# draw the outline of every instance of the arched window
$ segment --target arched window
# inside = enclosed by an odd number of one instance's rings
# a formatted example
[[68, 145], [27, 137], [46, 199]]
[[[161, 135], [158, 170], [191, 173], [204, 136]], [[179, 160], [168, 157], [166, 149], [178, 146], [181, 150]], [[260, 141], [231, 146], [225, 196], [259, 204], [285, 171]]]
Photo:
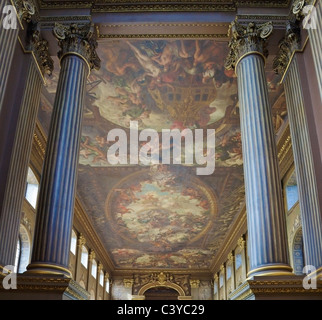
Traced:
[[77, 239], [77, 236], [74, 230], [72, 230], [71, 241], [70, 247], [70, 251], [75, 255], [76, 255]]
[[83, 245], [82, 248], [81, 259], [81, 263], [87, 270], [88, 266], [88, 252], [87, 248]]
[[97, 263], [95, 259], [93, 259], [92, 263], [91, 274], [96, 280], [97, 274]]
[[27, 267], [30, 261], [31, 245], [30, 238], [28, 232], [24, 226], [20, 224], [20, 228], [19, 237], [17, 243], [16, 255], [15, 262], [15, 272], [20, 273], [22, 273], [26, 271], [26, 267]]
[[36, 207], [38, 195], [39, 184], [38, 181], [31, 168], [28, 168], [27, 183], [25, 195], [26, 200], [27, 200], [34, 209], [36, 209]]
[[299, 200], [298, 195], [298, 191], [297, 180], [295, 171], [294, 171], [288, 180], [285, 188], [286, 202], [287, 207], [287, 211], [291, 211], [290, 210], [298, 201]]
[[20, 250], [21, 246], [21, 244], [20, 235], [18, 238], [16, 250], [15, 263], [14, 268], [14, 272], [17, 273], [18, 271], [19, 263], [21, 248]]
[[103, 287], [104, 285], [104, 274], [102, 270], [100, 272], [99, 284]]
[[106, 280], [106, 292], [109, 293], [110, 287], [110, 282], [108, 277]]

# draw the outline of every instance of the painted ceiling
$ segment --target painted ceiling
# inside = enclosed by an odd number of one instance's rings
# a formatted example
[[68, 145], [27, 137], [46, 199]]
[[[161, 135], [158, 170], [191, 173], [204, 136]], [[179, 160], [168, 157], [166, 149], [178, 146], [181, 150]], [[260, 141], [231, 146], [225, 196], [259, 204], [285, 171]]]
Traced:
[[[232, 222], [242, 208], [244, 201], [241, 136], [240, 132], [237, 87], [236, 79], [233, 73], [224, 69], [224, 60], [227, 54], [227, 43], [213, 40], [174, 39], [158, 40], [147, 39], [135, 40], [118, 39], [99, 42], [98, 54], [102, 61], [100, 70], [92, 72], [88, 80], [79, 160], [78, 195], [82, 203], [116, 268], [123, 269], [142, 268], [209, 269], [219, 249], [222, 245]], [[110, 129], [121, 128], [128, 133], [130, 121], [137, 121], [140, 130], [151, 128], [161, 133], [162, 129], [216, 129], [216, 166], [213, 175], [197, 176], [194, 166], [180, 165], [111, 165], [107, 158], [107, 151], [111, 144], [106, 138]], [[280, 127], [286, 114], [284, 97], [276, 76], [272, 73], [267, 73], [271, 101], [276, 130]], [[59, 62], [42, 95], [39, 119], [46, 133], [48, 129], [59, 71]], [[203, 145], [205, 153], [208, 145]]]

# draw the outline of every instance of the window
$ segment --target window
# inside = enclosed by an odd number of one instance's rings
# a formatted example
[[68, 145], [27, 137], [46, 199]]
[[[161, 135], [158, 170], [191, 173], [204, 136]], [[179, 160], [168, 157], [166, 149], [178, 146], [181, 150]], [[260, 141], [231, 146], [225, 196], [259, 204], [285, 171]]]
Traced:
[[14, 272], [16, 273], [18, 272], [19, 262], [20, 255], [21, 249], [20, 250], [21, 246], [20, 242], [21, 244], [20, 235], [17, 242], [16, 253], [14, 268]]
[[18, 273], [22, 273], [25, 272], [27, 267], [29, 263], [31, 250], [30, 239], [29, 235], [26, 228], [22, 225], [20, 225], [19, 237], [17, 243], [16, 251], [15, 264], [14, 272]]
[[109, 279], [107, 277], [106, 284], [106, 292], [109, 293], [109, 289], [110, 285]]
[[222, 273], [219, 278], [219, 284], [220, 288], [222, 288], [224, 284], [224, 277]]
[[227, 271], [226, 276], [227, 279], [228, 281], [231, 277], [231, 266], [227, 266], [227, 270], [226, 273]]
[[70, 251], [75, 255], [76, 255], [77, 239], [77, 236], [74, 230], [72, 230], [71, 241], [70, 247]]
[[81, 263], [87, 270], [88, 266], [88, 251], [85, 246], [82, 246], [81, 261]]
[[295, 170], [289, 179], [288, 180], [285, 189], [286, 199], [287, 209], [288, 211], [297, 203], [298, 199], [298, 193], [297, 180]]
[[27, 184], [25, 196], [26, 199], [35, 210], [36, 208], [36, 207], [38, 195], [39, 184], [36, 177], [30, 167], [28, 170], [27, 180]]
[[93, 260], [92, 265], [91, 271], [91, 275], [96, 279], [97, 275], [97, 264], [96, 260]]
[[236, 270], [237, 270], [241, 267], [242, 263], [242, 257], [240, 253], [235, 255], [237, 256], [235, 257], [236, 261]]
[[100, 272], [99, 284], [103, 287], [104, 283], [104, 274], [102, 270]]

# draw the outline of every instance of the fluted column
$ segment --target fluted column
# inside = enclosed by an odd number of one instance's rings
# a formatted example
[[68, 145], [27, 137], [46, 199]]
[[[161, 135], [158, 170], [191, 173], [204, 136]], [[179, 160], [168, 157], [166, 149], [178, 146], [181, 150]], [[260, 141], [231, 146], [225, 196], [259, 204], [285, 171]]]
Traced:
[[317, 0], [315, 5], [315, 9], [310, 17], [315, 21], [311, 21], [312, 27], [309, 23], [308, 30], [312, 51], [314, 61], [315, 65], [318, 82], [321, 100], [322, 100], [322, 61], [321, 57], [322, 47], [322, 4], [321, 0]]
[[295, 168], [297, 178], [300, 208], [302, 221], [304, 250], [305, 261], [306, 265], [311, 265], [322, 272], [322, 222], [321, 211], [318, 192], [317, 179], [312, 151], [312, 147], [306, 113], [306, 103], [303, 92], [303, 86], [309, 81], [301, 76], [299, 68], [300, 64], [298, 53], [293, 53], [300, 48], [300, 27], [299, 22], [289, 24], [287, 30], [285, 38], [279, 44], [280, 49], [278, 54], [274, 61], [274, 65], [276, 72], [282, 75], [284, 85], [286, 100], [294, 158]]
[[13, 6], [10, 0], [2, 0], [0, 3], [0, 44], [1, 42], [0, 51], [0, 114], [3, 106], [3, 101], [8, 81], [9, 73], [16, 44], [17, 43], [18, 33], [21, 28], [23, 28], [22, 21], [30, 21], [31, 16], [35, 13], [35, 9], [32, 3], [28, 1], [24, 3], [20, 0], [13, 1], [17, 13], [17, 17], [11, 10], [9, 6]]
[[7, 179], [0, 218], [0, 265], [13, 265], [15, 260], [16, 248], [19, 231], [19, 227], [21, 215], [21, 209], [25, 191], [28, 168], [33, 136], [40, 98], [40, 93], [43, 81], [43, 75], [52, 73], [53, 63], [48, 52], [48, 43], [40, 38], [39, 31], [35, 30], [32, 35], [28, 50], [32, 51], [33, 55], [36, 59], [30, 58], [28, 75], [27, 77], [18, 119], [17, 126]]
[[258, 26], [252, 23], [245, 27], [235, 21], [231, 27], [232, 39], [230, 43], [231, 50], [226, 63], [226, 67], [235, 69], [237, 74], [241, 130], [242, 136], [244, 176], [246, 193], [247, 220], [250, 252], [250, 270], [247, 276], [282, 274], [290, 274], [291, 270], [289, 263], [286, 228], [281, 186], [281, 181], [279, 175], [277, 153], [270, 105], [269, 105], [267, 84], [264, 67], [265, 58], [268, 54], [265, 45], [266, 41], [273, 29], [271, 22]]
[[52, 118], [48, 138], [40, 188], [36, 223], [31, 263], [27, 269], [27, 273], [56, 273], [71, 277], [69, 269], [68, 271], [70, 241], [74, 210], [75, 190], [79, 152], [79, 148], [86, 80], [91, 69], [100, 65], [95, 50], [98, 44], [93, 36], [93, 26], [85, 26], [81, 28], [74, 24], [67, 27], [57, 24], [54, 29], [54, 34], [59, 41], [60, 50], [58, 54], [61, 63], [61, 67], [53, 109]]

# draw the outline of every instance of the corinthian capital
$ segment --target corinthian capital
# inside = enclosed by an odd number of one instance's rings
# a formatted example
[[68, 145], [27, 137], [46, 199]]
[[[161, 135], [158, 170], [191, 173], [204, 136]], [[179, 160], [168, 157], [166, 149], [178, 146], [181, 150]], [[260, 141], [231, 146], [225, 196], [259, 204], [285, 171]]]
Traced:
[[34, 4], [32, 0], [14, 0], [13, 2], [17, 12], [17, 14], [20, 20], [24, 20], [28, 22], [32, 21], [31, 20], [31, 18], [35, 13], [35, 8]]
[[279, 50], [277, 55], [274, 60], [273, 64], [273, 68], [276, 73], [282, 75], [284, 74], [292, 56], [295, 50], [298, 50], [300, 47], [300, 29], [299, 22], [297, 21], [295, 22], [289, 22], [286, 28], [286, 34], [284, 38], [280, 41], [279, 46]]
[[35, 56], [40, 70], [43, 75], [48, 74], [46, 75], [51, 75], [52, 73], [54, 64], [52, 59], [50, 56], [49, 52], [48, 41], [45, 40], [41, 38], [39, 30], [34, 30], [31, 35], [30, 45], [30, 49], [32, 50]]
[[67, 26], [57, 23], [56, 22], [53, 32], [55, 36], [59, 42], [58, 43], [61, 49], [58, 53], [59, 59], [68, 54], [75, 54], [80, 56], [86, 61], [88, 65], [90, 70], [100, 68], [100, 60], [96, 52], [97, 45], [96, 36], [94, 33], [94, 26], [91, 24], [80, 26], [76, 24], [71, 24]]
[[267, 38], [272, 34], [273, 28], [272, 22], [268, 22], [264, 24], [258, 25], [252, 22], [245, 26], [240, 24], [237, 19], [230, 24], [229, 34], [231, 38], [229, 45], [230, 51], [225, 63], [225, 67], [228, 69], [235, 69], [241, 57], [250, 53], [258, 53], [266, 57], [268, 56], [268, 52], [266, 49], [266, 42]]

